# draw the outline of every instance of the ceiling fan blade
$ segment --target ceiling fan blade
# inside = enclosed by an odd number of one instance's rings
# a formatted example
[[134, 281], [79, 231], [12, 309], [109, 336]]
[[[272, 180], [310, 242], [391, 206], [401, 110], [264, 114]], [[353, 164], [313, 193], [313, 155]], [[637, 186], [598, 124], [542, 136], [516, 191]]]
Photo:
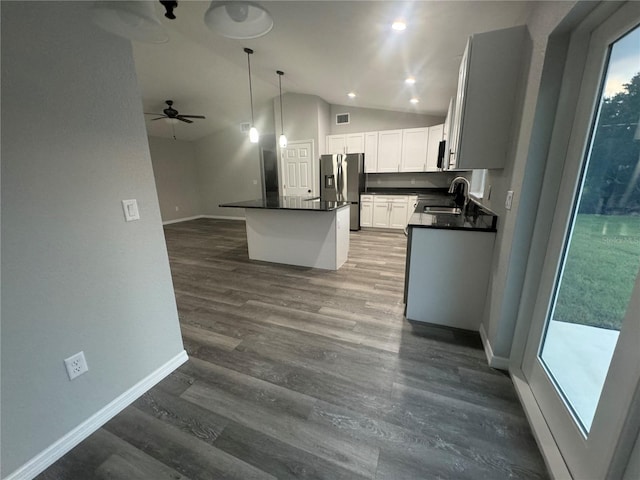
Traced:
[[182, 116], [177, 116], [179, 117], [175, 117], [176, 119], [186, 123], [192, 123], [194, 122], [185, 118], [182, 118]]
[[201, 119], [205, 119], [206, 117], [202, 115], [178, 115], [179, 118], [190, 118]]
[[160, 117], [156, 118], [150, 120], [152, 121], [159, 120], [169, 118], [165, 116], [161, 116], [163, 117]]

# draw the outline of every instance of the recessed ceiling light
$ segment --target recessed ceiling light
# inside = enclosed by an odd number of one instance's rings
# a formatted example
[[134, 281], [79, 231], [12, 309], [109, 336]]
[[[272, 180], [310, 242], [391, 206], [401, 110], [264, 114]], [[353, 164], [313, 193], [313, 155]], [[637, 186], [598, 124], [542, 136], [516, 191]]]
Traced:
[[355, 98], [356, 96], [357, 95], [353, 92], [350, 92], [346, 95], [350, 98]]
[[405, 79], [405, 83], [411, 85], [412, 85], [416, 83], [416, 79], [413, 77], [409, 77]]
[[419, 99], [414, 97], [410, 99], [410, 103], [415, 104], [419, 103]]
[[395, 20], [392, 25], [392, 29], [396, 30], [397, 31], [402, 31], [406, 29], [407, 27], [406, 23], [402, 20]]

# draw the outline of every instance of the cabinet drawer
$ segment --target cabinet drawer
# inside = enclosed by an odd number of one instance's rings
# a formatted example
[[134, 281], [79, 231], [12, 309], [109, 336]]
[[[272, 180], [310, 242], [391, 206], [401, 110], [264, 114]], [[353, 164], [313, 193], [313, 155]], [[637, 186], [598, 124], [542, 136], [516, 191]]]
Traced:
[[360, 197], [360, 201], [363, 202], [372, 202], [374, 196], [372, 195], [361, 195]]

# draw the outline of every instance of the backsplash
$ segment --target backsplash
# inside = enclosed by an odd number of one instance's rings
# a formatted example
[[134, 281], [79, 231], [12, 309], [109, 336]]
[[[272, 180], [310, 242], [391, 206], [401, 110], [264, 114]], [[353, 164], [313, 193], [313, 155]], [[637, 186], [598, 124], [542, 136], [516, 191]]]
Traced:
[[371, 189], [378, 188], [444, 188], [448, 187], [451, 181], [456, 175], [454, 172], [418, 172], [414, 173], [393, 173], [371, 174], [366, 174], [366, 186]]

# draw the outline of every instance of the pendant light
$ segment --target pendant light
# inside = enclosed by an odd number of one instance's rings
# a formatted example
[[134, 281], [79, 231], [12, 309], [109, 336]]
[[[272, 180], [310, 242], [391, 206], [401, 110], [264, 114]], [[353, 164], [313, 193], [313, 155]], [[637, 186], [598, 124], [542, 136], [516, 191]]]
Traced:
[[250, 1], [232, 0], [230, 1], [212, 1], [204, 17], [205, 23], [209, 29], [225, 37], [235, 39], [251, 39], [260, 37], [270, 32], [273, 27], [273, 19], [267, 10], [257, 3]]
[[280, 102], [281, 124], [281, 134], [279, 138], [279, 144], [281, 148], [287, 148], [287, 138], [284, 132], [283, 115], [283, 111], [282, 92], [281, 79], [285, 72], [278, 70], [276, 72], [279, 77], [279, 98]]
[[252, 94], [251, 70], [250, 59], [250, 55], [254, 53], [252, 49], [248, 48], [244, 48], [244, 52], [247, 53], [248, 66], [249, 82], [250, 101], [251, 109], [251, 127], [249, 133], [249, 139], [251, 143], [258, 143], [259, 139], [259, 133], [255, 126], [254, 121], [254, 114]]

